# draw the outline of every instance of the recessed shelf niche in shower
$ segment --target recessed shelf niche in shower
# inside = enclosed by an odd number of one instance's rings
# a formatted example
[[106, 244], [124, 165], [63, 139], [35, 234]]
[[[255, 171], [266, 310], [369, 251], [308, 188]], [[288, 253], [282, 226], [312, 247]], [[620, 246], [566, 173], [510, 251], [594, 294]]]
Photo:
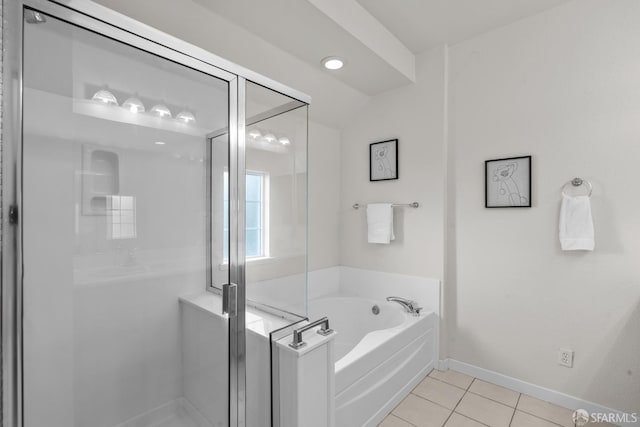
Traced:
[[84, 215], [106, 215], [107, 201], [107, 196], [115, 195], [119, 194], [120, 186], [119, 155], [116, 152], [93, 146], [83, 146], [83, 168], [81, 177], [82, 181], [82, 211]]

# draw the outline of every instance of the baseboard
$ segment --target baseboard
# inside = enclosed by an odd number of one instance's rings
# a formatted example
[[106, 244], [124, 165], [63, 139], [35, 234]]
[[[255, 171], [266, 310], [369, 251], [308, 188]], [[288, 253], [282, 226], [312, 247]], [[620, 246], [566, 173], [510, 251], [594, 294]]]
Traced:
[[[438, 370], [443, 370], [450, 369], [498, 385], [517, 391], [571, 410], [583, 409], [590, 413], [616, 414], [617, 419], [624, 419], [625, 413], [605, 406], [533, 384], [470, 364], [453, 359], [439, 360], [438, 366]], [[620, 425], [633, 425], [624, 423]]]
[[437, 361], [435, 369], [439, 370], [440, 371], [445, 371], [449, 369], [449, 359], [442, 359]]

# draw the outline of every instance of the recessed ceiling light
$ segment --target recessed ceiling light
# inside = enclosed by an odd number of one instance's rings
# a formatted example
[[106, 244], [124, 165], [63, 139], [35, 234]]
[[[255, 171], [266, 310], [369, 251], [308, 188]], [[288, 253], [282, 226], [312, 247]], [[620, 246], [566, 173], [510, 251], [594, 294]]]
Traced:
[[166, 143], [161, 141], [157, 141], [153, 144], [158, 145], [165, 145]]
[[276, 139], [276, 137], [274, 135], [269, 133], [270, 134], [266, 134], [264, 137], [265, 140], [270, 143], [274, 142]]
[[332, 70], [336, 70], [340, 69], [344, 66], [345, 62], [344, 60], [338, 57], [332, 56], [324, 58], [321, 62], [322, 64], [326, 69]]

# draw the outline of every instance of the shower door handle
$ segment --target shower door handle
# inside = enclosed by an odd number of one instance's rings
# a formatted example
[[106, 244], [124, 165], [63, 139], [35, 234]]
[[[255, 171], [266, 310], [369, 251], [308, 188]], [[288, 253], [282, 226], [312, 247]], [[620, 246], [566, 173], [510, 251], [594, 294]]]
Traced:
[[233, 317], [237, 315], [237, 285], [233, 283], [227, 283], [222, 285], [222, 308], [223, 314]]

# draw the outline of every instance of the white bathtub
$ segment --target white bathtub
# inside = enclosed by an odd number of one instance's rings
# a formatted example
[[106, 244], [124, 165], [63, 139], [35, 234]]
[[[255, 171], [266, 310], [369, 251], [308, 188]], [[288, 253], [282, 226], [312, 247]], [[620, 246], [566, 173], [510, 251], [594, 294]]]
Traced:
[[[399, 304], [362, 298], [338, 296], [314, 299], [309, 302], [309, 318], [314, 319], [324, 316], [329, 318], [331, 328], [338, 332], [335, 341], [336, 403], [336, 427], [374, 426], [433, 369], [435, 360], [435, 347], [437, 316], [431, 312], [423, 313], [418, 317], [406, 313]], [[376, 304], [380, 310], [378, 315], [373, 314], [372, 308]]]

